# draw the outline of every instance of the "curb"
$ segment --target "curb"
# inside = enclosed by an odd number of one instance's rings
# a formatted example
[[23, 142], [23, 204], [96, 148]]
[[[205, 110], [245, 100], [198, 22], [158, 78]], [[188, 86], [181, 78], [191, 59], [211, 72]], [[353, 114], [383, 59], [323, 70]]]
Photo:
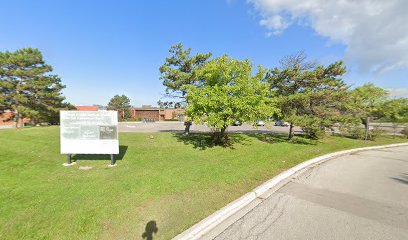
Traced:
[[247, 206], [262, 195], [266, 193], [284, 180], [287, 179], [296, 173], [311, 166], [331, 159], [337, 157], [361, 151], [395, 147], [404, 146], [408, 146], [408, 143], [401, 143], [397, 144], [393, 144], [368, 147], [345, 150], [324, 155], [308, 160], [293, 167], [285, 171], [262, 184], [243, 196], [227, 205], [214, 213], [173, 238], [174, 240], [198, 239], [202, 238], [217, 226], [242, 209]]

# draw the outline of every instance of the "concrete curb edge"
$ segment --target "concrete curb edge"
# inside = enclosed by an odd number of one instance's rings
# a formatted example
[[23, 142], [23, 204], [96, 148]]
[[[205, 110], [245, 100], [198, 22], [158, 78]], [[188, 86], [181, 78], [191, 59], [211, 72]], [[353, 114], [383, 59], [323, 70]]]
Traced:
[[394, 144], [358, 148], [340, 151], [320, 156], [303, 162], [281, 173], [257, 187], [248, 193], [237, 199], [227, 205], [191, 227], [173, 238], [177, 240], [195, 239], [199, 239], [209, 232], [218, 225], [240, 210], [242, 209], [263, 194], [274, 187], [279, 183], [295, 174], [296, 173], [311, 166], [333, 158], [357, 152], [376, 149], [389, 148], [403, 146], [408, 146], [408, 143], [400, 143]]

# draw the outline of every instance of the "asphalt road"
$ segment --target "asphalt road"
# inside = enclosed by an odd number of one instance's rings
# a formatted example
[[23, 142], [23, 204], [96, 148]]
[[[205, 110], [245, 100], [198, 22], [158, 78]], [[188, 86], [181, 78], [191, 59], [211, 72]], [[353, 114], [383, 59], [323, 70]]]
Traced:
[[[185, 127], [183, 122], [153, 122], [149, 123], [137, 122], [121, 122], [119, 125], [119, 131], [122, 132], [184, 132]], [[249, 133], [288, 133], [289, 127], [272, 126], [272, 124], [268, 124], [267, 126], [259, 126], [258, 128], [254, 128], [252, 125], [246, 124], [241, 125], [243, 126], [231, 126], [227, 128], [227, 132], [233, 132], [240, 133], [238, 132]], [[212, 129], [204, 125], [194, 124], [190, 128], [190, 132], [194, 133], [197, 132], [210, 132]], [[295, 128], [296, 133], [302, 130], [299, 128]]]
[[216, 237], [217, 240], [236, 239], [274, 239], [319, 239], [324, 240], [339, 239], [408, 239], [408, 147], [397, 147], [388, 149], [366, 151], [334, 159], [317, 166], [295, 178], [270, 196]]
[[[122, 132], [184, 132], [184, 122], [152, 122], [148, 123], [138, 122], [119, 122], [119, 131]], [[231, 126], [227, 128], [227, 132], [246, 133], [282, 133], [287, 134], [289, 130], [289, 127], [274, 126], [270, 122], [265, 126], [259, 126], [258, 128], [254, 128], [253, 126], [248, 124], [244, 124], [241, 126]], [[191, 133], [198, 132], [210, 132], [212, 129], [204, 125], [193, 124], [190, 129]], [[388, 134], [392, 134], [394, 131], [390, 124], [373, 124], [373, 126], [378, 126]], [[300, 127], [295, 127], [295, 133], [301, 133], [302, 131]], [[398, 127], [394, 132], [399, 133], [402, 129], [402, 127]]]

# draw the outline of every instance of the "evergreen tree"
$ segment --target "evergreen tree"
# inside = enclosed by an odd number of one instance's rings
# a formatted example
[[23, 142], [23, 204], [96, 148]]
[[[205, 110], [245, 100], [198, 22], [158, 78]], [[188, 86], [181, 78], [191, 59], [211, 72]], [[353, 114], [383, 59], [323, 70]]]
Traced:
[[270, 90], [277, 95], [279, 99], [278, 105], [281, 110], [282, 116], [284, 120], [290, 122], [290, 127], [288, 139], [291, 139], [294, 135], [294, 125], [301, 126], [308, 137], [315, 138], [327, 127], [331, 127], [336, 122], [341, 121], [340, 111], [343, 107], [346, 94], [348, 87], [340, 78], [346, 71], [343, 62], [336, 62], [326, 67], [322, 66], [314, 66], [304, 67], [301, 62], [292, 64], [281, 70], [277, 68], [271, 70], [265, 79], [270, 83]]
[[21, 127], [23, 123], [23, 118], [30, 118], [33, 120], [46, 120], [48, 116], [55, 114], [60, 110], [64, 99], [62, 95], [61, 90], [66, 87], [61, 84], [60, 78], [56, 75], [51, 74], [53, 68], [44, 62], [41, 52], [37, 49], [28, 48], [24, 48], [13, 52], [8, 51], [4, 52], [0, 52], [0, 107], [4, 109], [9, 109], [13, 111], [14, 117], [15, 127]]
[[[184, 106], [188, 105], [188, 101], [186, 98], [186, 92], [185, 87], [189, 85], [200, 85], [201, 81], [197, 74], [197, 70], [205, 64], [211, 56], [213, 54], [209, 53], [205, 54], [201, 53], [191, 56], [191, 48], [184, 50], [182, 43], [179, 43], [170, 47], [169, 54], [170, 52], [171, 56], [166, 58], [165, 62], [160, 68], [161, 77], [159, 78], [162, 80], [165, 87], [166, 97], [176, 99], [174, 103], [175, 106]], [[185, 133], [189, 133], [189, 129], [191, 125], [190, 121], [185, 123]]]
[[125, 120], [130, 118], [131, 116], [130, 110], [131, 106], [130, 104], [130, 100], [127, 96], [123, 95], [115, 95], [110, 101], [108, 104], [107, 109], [109, 110], [113, 110], [118, 111], [118, 120]]

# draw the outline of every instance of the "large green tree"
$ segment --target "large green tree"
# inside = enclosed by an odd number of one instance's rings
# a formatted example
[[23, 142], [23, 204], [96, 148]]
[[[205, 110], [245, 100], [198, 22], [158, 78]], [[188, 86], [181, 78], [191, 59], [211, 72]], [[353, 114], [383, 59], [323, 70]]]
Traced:
[[393, 123], [407, 123], [408, 121], [408, 99], [406, 98], [400, 98], [396, 99], [393, 99], [385, 101], [382, 105], [380, 110], [383, 116], [384, 117]]
[[383, 114], [383, 105], [387, 98], [388, 92], [384, 89], [376, 86], [372, 83], [367, 83], [362, 86], [356, 88], [350, 91], [348, 95], [347, 107], [347, 111], [354, 117], [360, 119], [361, 122], [365, 127], [368, 132], [369, 118], [372, 117], [381, 117]]
[[284, 69], [271, 69], [265, 79], [270, 83], [270, 88], [279, 98], [278, 106], [281, 110], [282, 115], [282, 119], [290, 123], [290, 127], [288, 137], [290, 140], [294, 135], [294, 126], [300, 126], [309, 137], [316, 138], [326, 127], [330, 127], [341, 119], [339, 112], [342, 107], [347, 89], [347, 85], [342, 81], [341, 77], [346, 71], [343, 62], [336, 62], [326, 67], [322, 66], [316, 66], [312, 64], [303, 64], [304, 58], [299, 61], [295, 61], [290, 64], [286, 65]]
[[[186, 98], [186, 86], [191, 85], [199, 85], [203, 82], [201, 80], [197, 75], [197, 70], [205, 64], [213, 54], [209, 53], [198, 53], [195, 55], [191, 55], [191, 48], [184, 49], [182, 43], [179, 43], [172, 46], [169, 51], [171, 55], [170, 57], [166, 57], [165, 62], [159, 69], [161, 74], [160, 79], [165, 87], [165, 97], [172, 98], [175, 105], [180, 106], [184, 106], [188, 105], [188, 101]], [[186, 123], [185, 133], [189, 133], [190, 124]]]
[[130, 109], [131, 107], [130, 103], [130, 99], [125, 95], [115, 95], [109, 102], [107, 108], [109, 110], [113, 110], [118, 111], [118, 120], [120, 121], [125, 120], [131, 117]]
[[351, 90], [348, 92], [347, 97], [344, 114], [350, 116], [350, 117], [360, 121], [364, 125], [365, 129], [365, 140], [369, 139], [369, 122], [371, 118], [378, 117], [376, 118], [384, 116], [383, 109], [383, 105], [387, 98], [388, 92], [382, 88], [378, 87], [371, 83], [366, 83], [364, 85]]
[[24, 48], [13, 52], [8, 51], [0, 52], [0, 108], [13, 110], [15, 127], [21, 127], [23, 123], [23, 118], [30, 118], [33, 120], [46, 120], [46, 116], [54, 116], [63, 106], [63, 97], [61, 91], [65, 86], [61, 84], [60, 78], [56, 75], [50, 74], [53, 70], [51, 66], [46, 64], [41, 53], [38, 49], [28, 48]]
[[257, 120], [266, 118], [279, 113], [276, 104], [275, 99], [270, 96], [269, 85], [263, 80], [267, 71], [263, 68], [259, 67], [257, 74], [252, 77], [252, 65], [249, 60], [239, 61], [225, 55], [224, 56], [214, 59], [206, 63], [197, 74], [202, 81], [200, 85], [189, 85], [182, 90], [186, 90], [186, 97], [189, 103], [187, 107], [187, 114], [196, 122], [202, 123], [207, 121], [207, 125], [217, 130], [214, 140], [218, 144], [223, 144], [227, 140], [226, 129], [236, 121], [250, 123], [254, 124]]

